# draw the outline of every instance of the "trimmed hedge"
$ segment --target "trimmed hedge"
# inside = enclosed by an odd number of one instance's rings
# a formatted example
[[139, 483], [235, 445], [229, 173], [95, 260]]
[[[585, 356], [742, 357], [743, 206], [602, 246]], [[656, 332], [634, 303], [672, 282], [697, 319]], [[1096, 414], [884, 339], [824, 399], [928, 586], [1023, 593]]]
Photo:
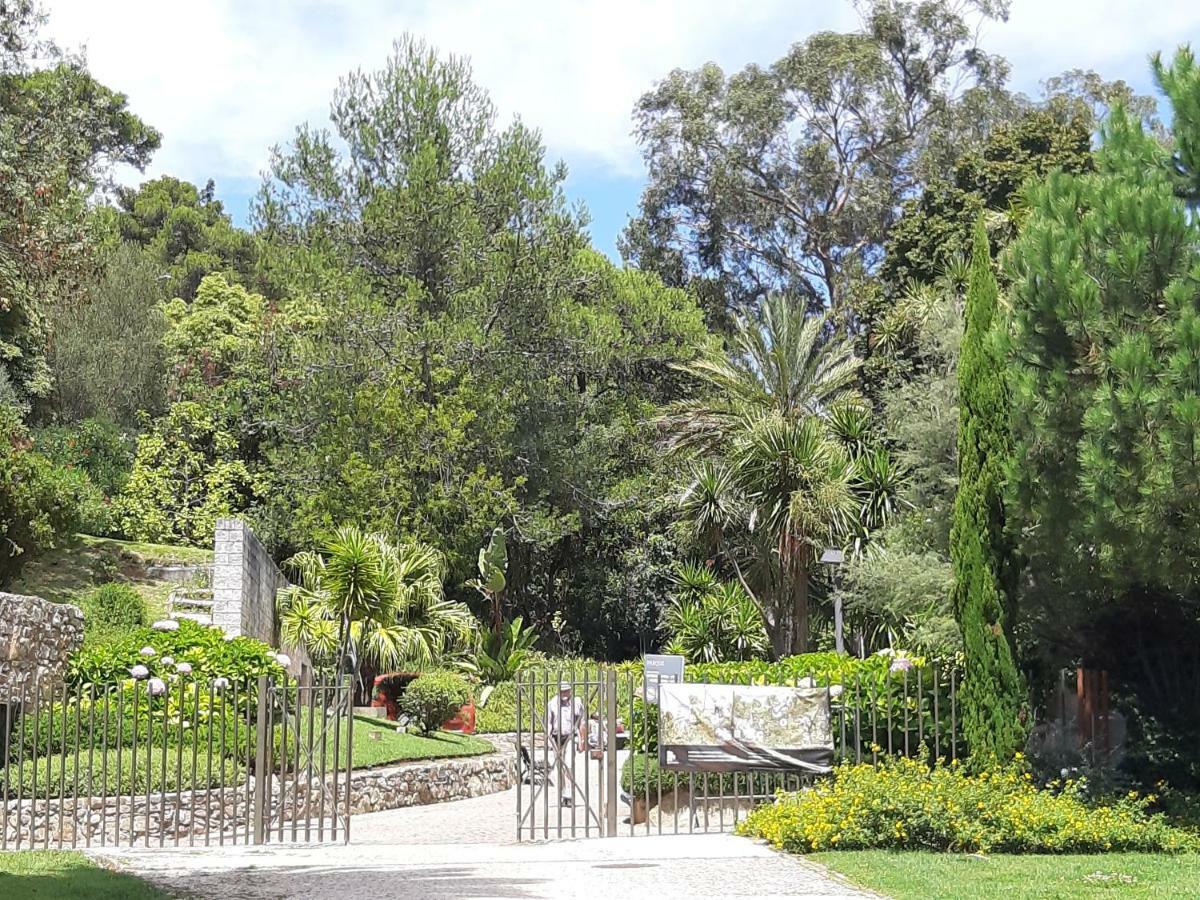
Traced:
[[[235, 760], [225, 758], [223, 768], [221, 757], [198, 753], [194, 770], [191, 752], [184, 752], [180, 760], [176, 747], [167, 747], [164, 769], [162, 744], [151, 746], [147, 762], [147, 748], [140, 743], [137, 749], [110, 750], [104, 755], [98, 750], [93, 754], [91, 766], [86, 751], [81, 753], [77, 762], [74, 753], [44, 757], [32, 762], [28, 760], [21, 766], [13, 764], [1, 770], [10, 798], [16, 797], [19, 782], [22, 796], [28, 798], [58, 798], [60, 767], [64, 775], [64, 796], [99, 796], [103, 793], [145, 795], [149, 762], [150, 792], [202, 789], [243, 783], [245, 771]], [[119, 779], [117, 773], [118, 759], [121, 770]]]

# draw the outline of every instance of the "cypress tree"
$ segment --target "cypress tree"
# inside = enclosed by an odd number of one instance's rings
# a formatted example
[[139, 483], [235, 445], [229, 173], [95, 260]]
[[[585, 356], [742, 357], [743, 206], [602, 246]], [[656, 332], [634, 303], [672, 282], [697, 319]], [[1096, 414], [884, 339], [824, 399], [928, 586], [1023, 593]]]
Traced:
[[976, 225], [958, 373], [960, 401], [958, 444], [959, 483], [954, 505], [950, 549], [955, 578], [954, 609], [963, 637], [966, 667], [960, 698], [964, 735], [975, 759], [1005, 759], [1021, 748], [1025, 735], [1021, 714], [1025, 701], [1023, 680], [1017, 668], [1011, 634], [1013, 611], [1013, 551], [1006, 536], [1002, 488], [1004, 470], [1011, 453], [1008, 404], [1002, 353], [993, 333], [998, 304], [998, 287], [992, 268], [987, 236], [981, 219]]

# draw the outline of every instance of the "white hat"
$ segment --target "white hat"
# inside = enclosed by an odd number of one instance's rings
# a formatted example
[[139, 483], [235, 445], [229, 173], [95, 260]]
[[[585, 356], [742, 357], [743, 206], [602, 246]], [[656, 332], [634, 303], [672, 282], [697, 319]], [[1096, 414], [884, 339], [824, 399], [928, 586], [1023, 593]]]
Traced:
[[559, 689], [561, 691], [569, 691], [573, 689], [573, 687], [571, 683], [565, 680], [560, 682]]

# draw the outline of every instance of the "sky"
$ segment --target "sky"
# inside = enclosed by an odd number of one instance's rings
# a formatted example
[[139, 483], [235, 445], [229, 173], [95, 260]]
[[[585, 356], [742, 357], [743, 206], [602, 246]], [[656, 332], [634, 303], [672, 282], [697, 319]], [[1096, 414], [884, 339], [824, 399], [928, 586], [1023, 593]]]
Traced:
[[[631, 112], [639, 96], [675, 68], [693, 68], [713, 60], [729, 73], [753, 62], [768, 64], [815, 30], [850, 30], [857, 21], [850, 2], [769, 0], [342, 0], [43, 0], [49, 13], [48, 34], [64, 47], [85, 50], [92, 73], [109, 87], [127, 93], [131, 110], [163, 133], [163, 145], [144, 175], [132, 170], [118, 174], [128, 184], [167, 173], [203, 185], [210, 177], [235, 222], [243, 226], [272, 145], [287, 144], [299, 123], [326, 124], [332, 90], [347, 71], [380, 68], [397, 36], [410, 31], [445, 52], [470, 57], [478, 83], [490, 91], [503, 123], [516, 117], [542, 132], [550, 156], [567, 163], [567, 197], [588, 207], [595, 246], [614, 255], [617, 236], [636, 209], [645, 174], [641, 154], [632, 134]], [[1142, 93], [1154, 93], [1147, 62], [1150, 53], [1186, 42], [1200, 46], [1200, 3], [1172, 0], [1149, 5], [1139, 0], [1014, 0], [1008, 21], [984, 23], [980, 44], [1012, 63], [1012, 87], [1036, 95], [1040, 81], [1070, 68], [1091, 68], [1109, 79], [1123, 78]]]

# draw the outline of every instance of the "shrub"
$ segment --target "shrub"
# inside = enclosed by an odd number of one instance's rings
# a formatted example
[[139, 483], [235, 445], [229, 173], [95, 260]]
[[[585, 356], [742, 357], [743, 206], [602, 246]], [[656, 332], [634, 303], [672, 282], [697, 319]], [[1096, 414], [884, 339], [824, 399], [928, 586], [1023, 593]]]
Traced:
[[127, 630], [146, 626], [146, 608], [142, 597], [129, 585], [118, 583], [108, 583], [96, 587], [82, 597], [79, 604], [85, 616], [85, 627], [90, 631], [94, 628]]
[[151, 697], [145, 684], [130, 680], [115, 688], [96, 691], [94, 700], [86, 690], [78, 699], [70, 694], [66, 702], [47, 702], [35, 713], [28, 713], [16, 721], [10, 736], [9, 762], [78, 751], [86, 757], [89, 747], [129, 748], [135, 738], [143, 747], [146, 741], [190, 748], [195, 744], [199, 753], [207, 753], [211, 741], [212, 754], [245, 759], [253, 743], [254, 685], [230, 685], [225, 691], [213, 690], [210, 701], [209, 682], [180, 678], [165, 679], [167, 687], [162, 695]]
[[674, 599], [665, 611], [663, 622], [670, 639], [667, 651], [682, 655], [690, 662], [715, 662], [721, 660], [748, 660], [764, 657], [768, 649], [767, 634], [761, 613], [743, 587], [736, 582], [720, 583], [707, 567], [688, 564], [679, 567], [675, 576], [676, 588]]
[[178, 757], [172, 752], [167, 752], [165, 766], [161, 744], [147, 748], [109, 750], [106, 755], [96, 751], [90, 759], [85, 753], [77, 761], [73, 753], [26, 761], [20, 766], [13, 764], [1, 770], [10, 797], [15, 796], [19, 782], [22, 795], [27, 798], [56, 798], [59, 793], [60, 765], [64, 778], [63, 787], [66, 796], [98, 796], [103, 792], [114, 794], [145, 794], [148, 773], [151, 791], [191, 790], [241, 783], [244, 768], [231, 758], [221, 759], [198, 753], [194, 766], [191, 754], [185, 753]]
[[490, 631], [484, 634], [475, 660], [479, 676], [486, 684], [493, 684], [513, 680], [519, 671], [527, 666], [532, 661], [531, 652], [537, 638], [536, 628], [523, 626], [523, 619], [519, 617], [505, 624], [498, 633]]
[[1130, 851], [1167, 852], [1196, 849], [1197, 839], [1147, 811], [1155, 797], [1139, 797], [1133, 792], [1107, 805], [1088, 805], [1082, 782], [1069, 782], [1039, 789], [1019, 763], [970, 775], [954, 764], [929, 767], [915, 760], [895, 759], [876, 765], [842, 765], [831, 778], [799, 793], [781, 793], [773, 804], [759, 808], [738, 826], [738, 833], [763, 838], [776, 847], [800, 853], [836, 849], [935, 850], [961, 852], [1046, 853], [1080, 853]]
[[399, 702], [400, 709], [425, 735], [436, 731], [442, 723], [454, 716], [470, 699], [470, 692], [467, 682], [459, 675], [448, 672], [433, 672], [417, 678], [410, 684]]
[[136, 435], [102, 419], [91, 418], [66, 425], [47, 426], [34, 433], [34, 444], [36, 449], [59, 465], [83, 471], [103, 496], [111, 498], [119, 493], [127, 481], [133, 463]]
[[[265, 643], [246, 637], [227, 638], [219, 628], [206, 626], [187, 619], [177, 621], [177, 629], [165, 631], [150, 627], [136, 628], [120, 639], [84, 648], [70, 660], [68, 675], [71, 682], [78, 684], [114, 684], [126, 681], [134, 665], [146, 665], [150, 676], [166, 677], [173, 673], [172, 667], [162, 665], [161, 660], [165, 655], [192, 666], [193, 676], [202, 681], [221, 676], [241, 686], [263, 675], [281, 676], [284, 671], [275, 659], [274, 651]], [[151, 657], [140, 653], [145, 646], [156, 651]]]
[[752, 792], [756, 797], [770, 796], [784, 778], [783, 774], [751, 773], [745, 771], [713, 773], [678, 771], [661, 767], [655, 754], [646, 755], [636, 751], [624, 761], [621, 771], [621, 788], [635, 798], [656, 799], [678, 790], [682, 791], [691, 790], [696, 794], [713, 798], [724, 795], [745, 797]]

